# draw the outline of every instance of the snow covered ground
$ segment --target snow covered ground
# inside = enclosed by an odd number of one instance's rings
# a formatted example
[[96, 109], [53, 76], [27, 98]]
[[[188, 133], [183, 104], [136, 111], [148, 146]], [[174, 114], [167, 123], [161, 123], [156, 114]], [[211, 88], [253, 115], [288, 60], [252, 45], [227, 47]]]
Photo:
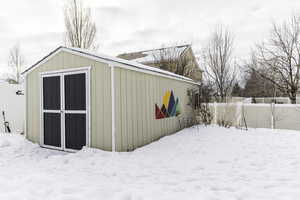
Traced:
[[111, 153], [93, 149], [85, 149], [77, 153], [66, 153], [41, 148], [27, 141], [21, 135], [0, 135], [0, 199], [8, 200], [12, 199], [37, 200], [44, 199], [67, 200], [92, 199], [119, 200], [171, 200], [182, 199], [187, 200], [191, 199], [226, 200], [251, 200], [256, 199], [271, 200], [299, 199], [300, 193], [300, 132], [283, 130], [252, 129], [248, 131], [215, 127], [195, 127], [181, 131], [177, 134], [163, 138], [156, 142], [130, 153]]

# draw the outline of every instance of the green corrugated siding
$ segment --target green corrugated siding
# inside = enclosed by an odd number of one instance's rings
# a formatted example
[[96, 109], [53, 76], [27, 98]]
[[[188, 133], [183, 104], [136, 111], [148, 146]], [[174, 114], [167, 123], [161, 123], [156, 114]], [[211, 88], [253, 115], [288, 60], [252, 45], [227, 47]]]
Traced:
[[175, 97], [179, 97], [182, 108], [182, 113], [181, 118], [186, 117], [191, 117], [192, 113], [192, 109], [187, 105], [188, 101], [187, 90], [189, 88], [197, 87], [195, 85], [176, 80], [130, 70], [116, 67], [115, 70], [115, 80], [116, 130], [116, 147], [117, 151], [129, 151], [158, 139], [163, 136], [171, 134], [179, 130], [180, 129], [178, 116], [159, 120], [155, 119], [155, 102], [160, 106], [162, 105], [162, 98], [167, 90], [174, 90]]

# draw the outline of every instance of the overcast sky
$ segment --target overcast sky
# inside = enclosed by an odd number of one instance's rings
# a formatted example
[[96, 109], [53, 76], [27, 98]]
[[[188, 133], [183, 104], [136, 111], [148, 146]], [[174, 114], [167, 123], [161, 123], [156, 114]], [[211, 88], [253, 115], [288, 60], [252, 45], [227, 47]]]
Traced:
[[[100, 45], [98, 51], [108, 55], [116, 55], [120, 53], [161, 47], [163, 45], [187, 43], [192, 43], [194, 51], [198, 52], [204, 46], [209, 34], [217, 24], [224, 24], [229, 27], [235, 36], [235, 57], [242, 58], [246, 56], [253, 45], [267, 37], [272, 21], [281, 21], [288, 18], [294, 13], [300, 13], [300, 0], [185, 0], [106, 0], [84, 0], [84, 3], [92, 8], [93, 16], [98, 28], [97, 39]], [[63, 44], [64, 23], [63, 18], [63, 8], [65, 1], [61, 0], [9, 0], [2, 3], [0, 9], [0, 71], [6, 71], [9, 49], [16, 43], [20, 44], [26, 60], [26, 66], [29, 66], [58, 46]]]

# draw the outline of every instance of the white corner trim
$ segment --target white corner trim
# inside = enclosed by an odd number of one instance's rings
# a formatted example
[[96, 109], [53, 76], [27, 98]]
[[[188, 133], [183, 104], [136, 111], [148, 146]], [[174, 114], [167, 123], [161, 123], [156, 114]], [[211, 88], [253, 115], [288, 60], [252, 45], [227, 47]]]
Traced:
[[88, 126], [87, 133], [88, 131], [87, 138], [87, 146], [90, 147], [91, 147], [91, 140], [92, 134], [91, 129], [92, 131], [91, 126], [91, 95], [91, 77], [90, 73], [91, 67], [88, 67], [86, 74], [86, 83], [87, 88], [86, 93], [87, 91], [87, 95], [86, 95], [88, 99], [87, 100], [88, 104], [86, 109], [88, 121]]
[[65, 69], [57, 70], [50, 71], [40, 72], [40, 75], [43, 75], [44, 77], [48, 75], [51, 76], [52, 76], [52, 74], [66, 73], [71, 74], [73, 73], [74, 74], [78, 73], [78, 71], [90, 71], [91, 67], [92, 66], [86, 66], [86, 67], [70, 68]]
[[28, 120], [27, 119], [27, 111], [28, 113], [27, 109], [28, 111], [27, 100], [27, 96], [28, 98], [27, 93], [27, 77], [25, 77], [24, 80], [24, 91], [25, 103], [24, 101], [25, 105], [25, 110], [24, 114], [25, 112], [24, 119], [24, 128], [23, 126], [24, 130], [24, 135], [26, 139], [28, 135], [27, 134], [27, 126], [28, 128], [27, 124]]
[[[40, 130], [39, 139], [40, 139], [39, 143], [42, 147], [44, 144], [43, 122], [44, 119], [43, 114], [43, 109], [42, 111], [43, 107], [43, 78], [41, 74], [39, 77], [40, 85], [39, 83], [40, 87], [39, 90], [40, 94], [39, 97], [39, 101], [40, 107], [39, 105], [40, 113], [40, 121], [39, 126]], [[25, 78], [27, 78], [26, 75]]]
[[116, 150], [116, 144], [115, 140], [116, 142], [115, 131], [115, 92], [114, 75], [114, 65], [110, 64], [109, 65], [111, 69], [111, 110], [112, 124], [112, 128], [111, 126], [112, 132], [112, 152], [115, 152]]

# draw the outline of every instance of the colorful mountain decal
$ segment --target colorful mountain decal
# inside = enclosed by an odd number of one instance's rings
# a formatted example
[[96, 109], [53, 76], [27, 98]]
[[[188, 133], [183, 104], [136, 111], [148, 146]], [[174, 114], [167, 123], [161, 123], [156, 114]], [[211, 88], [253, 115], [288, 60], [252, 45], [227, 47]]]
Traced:
[[165, 95], [163, 97], [163, 104], [160, 109], [159, 107], [156, 103], [155, 106], [155, 115], [156, 119], [160, 119], [172, 117], [177, 116], [181, 114], [181, 110], [178, 97], [175, 102], [175, 99], [173, 91], [166, 91]]
[[155, 108], [156, 110], [155, 111], [156, 115], [156, 119], [160, 119], [165, 118], [164, 114], [162, 113], [160, 108], [159, 108], [157, 104], [155, 104]]

